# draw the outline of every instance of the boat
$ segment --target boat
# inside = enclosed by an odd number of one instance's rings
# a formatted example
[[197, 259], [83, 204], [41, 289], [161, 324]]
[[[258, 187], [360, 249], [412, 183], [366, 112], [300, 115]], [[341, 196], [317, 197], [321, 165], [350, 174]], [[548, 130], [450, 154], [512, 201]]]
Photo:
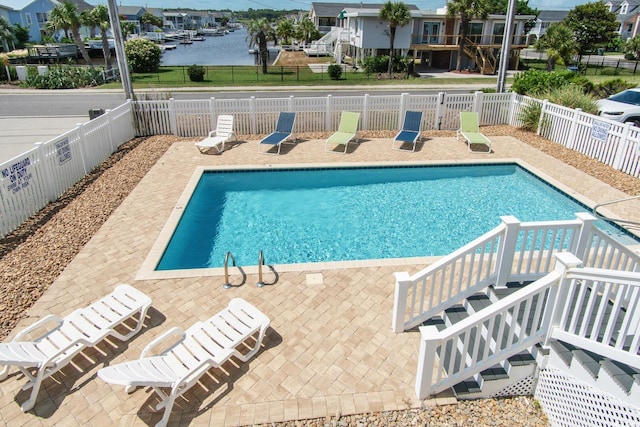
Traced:
[[205, 39], [204, 37], [196, 36], [190, 38], [191, 41], [204, 41]]
[[177, 45], [175, 44], [163, 44], [159, 47], [163, 50], [172, 50], [177, 48]]
[[191, 41], [193, 40], [188, 39], [184, 39], [179, 42], [181, 44], [185, 44], [185, 45], [194, 43]]

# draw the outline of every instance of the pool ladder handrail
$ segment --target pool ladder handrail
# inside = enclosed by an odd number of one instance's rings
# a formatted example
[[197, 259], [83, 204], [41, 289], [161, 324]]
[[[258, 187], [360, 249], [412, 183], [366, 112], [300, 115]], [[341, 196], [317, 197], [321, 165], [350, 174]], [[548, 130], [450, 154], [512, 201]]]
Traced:
[[597, 204], [594, 206], [593, 211], [594, 215], [598, 218], [615, 222], [636, 225], [640, 225], [640, 222], [628, 220], [620, 219], [609, 218], [597, 212], [597, 210], [599, 207], [608, 205], [622, 202], [636, 199], [640, 198], [640, 195], [625, 198]]
[[228, 289], [232, 287], [232, 286], [229, 280], [228, 266], [228, 262], [229, 258], [231, 258], [233, 263], [234, 268], [236, 266], [236, 262], [235, 258], [229, 250], [225, 255], [224, 262], [224, 272], [225, 280], [223, 286], [224, 289]]
[[256, 285], [256, 286], [261, 288], [265, 286], [265, 284], [262, 277], [262, 267], [264, 264], [264, 260], [263, 251], [261, 250], [259, 251], [258, 268], [258, 281]]

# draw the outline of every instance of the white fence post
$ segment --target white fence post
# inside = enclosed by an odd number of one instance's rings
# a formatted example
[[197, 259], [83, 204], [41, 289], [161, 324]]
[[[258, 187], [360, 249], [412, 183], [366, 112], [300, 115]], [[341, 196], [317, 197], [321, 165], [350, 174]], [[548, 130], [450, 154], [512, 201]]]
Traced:
[[590, 243], [589, 239], [591, 235], [591, 232], [597, 220], [593, 215], [585, 212], [579, 212], [575, 214], [577, 218], [582, 223], [574, 242], [574, 246], [571, 251], [578, 257], [584, 261], [586, 261], [586, 252], [590, 247]]
[[506, 286], [508, 280], [511, 272], [520, 226], [520, 221], [516, 218], [512, 216], [502, 216], [501, 219], [506, 228], [503, 239], [501, 240], [500, 245], [496, 259], [496, 287], [502, 287]]
[[215, 129], [216, 127], [216, 115], [215, 98], [211, 97], [209, 100], [210, 121], [210, 129]]
[[360, 126], [362, 130], [368, 130], [369, 128], [368, 124], [369, 122], [369, 99], [370, 95], [369, 94], [365, 94], [363, 98], [363, 103], [364, 101], [363, 108], [361, 126]]
[[330, 131], [332, 128], [331, 118], [332, 104], [332, 96], [333, 95], [329, 94], [326, 99], [325, 118], [325, 131]]
[[118, 147], [117, 143], [113, 135], [113, 115], [112, 110], [108, 109], [104, 111], [107, 118], [108, 130], [108, 136], [111, 147], [111, 154], [115, 153]]
[[511, 98], [509, 114], [508, 119], [508, 125], [513, 126], [516, 107], [516, 104], [517, 96], [516, 92], [511, 92]]
[[444, 112], [445, 104], [444, 106], [446, 93], [444, 92], [439, 92], [438, 95], [438, 99], [436, 109], [434, 128], [436, 130], [440, 130], [442, 118], [444, 114]]
[[294, 112], [293, 107], [294, 109], [294, 96], [292, 95], [291, 94], [288, 100], [288, 111], [290, 112]]
[[392, 328], [395, 333], [399, 333], [404, 331], [404, 320], [407, 303], [408, 291], [412, 284], [409, 274], [406, 272], [397, 272], [394, 273], [396, 280], [394, 296], [394, 304], [393, 311]]
[[250, 131], [253, 135], [257, 133], [256, 110], [256, 100], [255, 96], [251, 96], [249, 100], [250, 118]]
[[630, 122], [626, 122], [624, 126], [620, 142], [616, 147], [616, 152], [614, 156], [614, 160], [612, 165], [615, 169], [620, 170], [622, 169], [622, 164], [625, 159], [625, 155], [628, 151], [628, 146], [630, 143], [629, 139], [629, 135], [631, 124]]
[[435, 361], [435, 351], [437, 346], [433, 339], [433, 336], [437, 335], [438, 331], [436, 327], [432, 325], [428, 326], [421, 326], [419, 329], [421, 334], [420, 343], [420, 347], [418, 359], [418, 365], [415, 388], [416, 396], [420, 399], [426, 399], [431, 393], [431, 388], [433, 377], [433, 369]]
[[574, 109], [574, 114], [572, 119], [571, 126], [568, 138], [567, 145], [566, 143], [567, 148], [573, 149], [577, 127], [579, 114], [583, 111], [579, 108]]
[[543, 127], [544, 120], [544, 116], [545, 114], [548, 101], [547, 99], [543, 100], [543, 101], [540, 114], [536, 133], [539, 137], [541, 135], [541, 131]]
[[554, 254], [557, 260], [555, 265], [554, 272], [559, 275], [558, 281], [552, 286], [545, 310], [542, 326], [546, 332], [543, 346], [548, 346], [553, 328], [559, 325], [565, 308], [567, 305], [567, 299], [570, 289], [566, 276], [568, 269], [579, 267], [582, 261], [573, 254], [569, 252], [562, 252]]
[[84, 175], [87, 175], [93, 168], [87, 165], [87, 153], [85, 143], [86, 143], [83, 128], [83, 124], [79, 123], [75, 125], [78, 127], [76, 128], [79, 136], [79, 141], [76, 143], [80, 145], [79, 146]]
[[400, 107], [398, 113], [398, 130], [402, 129], [403, 124], [403, 120], [406, 112], [409, 98], [409, 93], [401, 93], [400, 102]]
[[173, 135], [178, 136], [177, 123], [176, 111], [175, 104], [175, 99], [170, 97], [169, 102], [169, 115], [171, 131]]
[[476, 91], [474, 94], [474, 100], [473, 111], [477, 112], [480, 122], [479, 124], [482, 125], [482, 121], [483, 101], [484, 93], [480, 91]]

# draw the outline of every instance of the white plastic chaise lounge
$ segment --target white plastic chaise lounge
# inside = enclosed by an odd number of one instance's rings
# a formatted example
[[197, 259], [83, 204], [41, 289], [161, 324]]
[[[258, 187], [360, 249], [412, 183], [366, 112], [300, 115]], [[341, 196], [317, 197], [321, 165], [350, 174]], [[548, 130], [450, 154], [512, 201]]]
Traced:
[[[32, 389], [30, 398], [21, 405], [22, 411], [27, 411], [34, 407], [42, 381], [62, 369], [79, 353], [86, 348], [93, 347], [107, 337], [113, 337], [126, 342], [141, 330], [148, 309], [151, 305], [152, 301], [148, 296], [129, 285], [122, 284], [117, 286], [113, 292], [88, 306], [74, 311], [63, 318], [53, 315], [46, 316], [22, 331], [9, 343], [0, 343], [0, 365], [5, 366], [0, 373], [0, 380], [6, 379], [11, 366], [17, 367], [29, 381], [22, 390]], [[23, 340], [23, 338], [34, 331], [41, 331], [49, 324], [56, 324], [40, 336], [30, 341]], [[122, 324], [122, 329], [130, 329], [128, 333], [122, 334], [115, 329]], [[131, 318], [136, 322], [133, 327], [124, 322]]]
[[199, 148], [201, 153], [203, 153], [209, 149], [215, 147], [220, 154], [224, 149], [224, 143], [237, 139], [233, 130], [233, 116], [229, 115], [220, 115], [217, 119], [216, 129], [211, 131], [208, 136], [208, 137], [194, 144]]
[[402, 128], [394, 138], [392, 145], [392, 148], [397, 150], [406, 151], [403, 147], [406, 145], [411, 144], [411, 151], [415, 151], [416, 143], [421, 139], [421, 125], [423, 112], [419, 111], [406, 111]]
[[[296, 113], [294, 112], [280, 112], [276, 125], [276, 130], [260, 141], [258, 147], [261, 154], [280, 154], [281, 146], [288, 139], [292, 136]], [[275, 146], [277, 146], [277, 152], [271, 153], [270, 150]], [[297, 142], [295, 136], [293, 139], [293, 143]], [[263, 150], [262, 146], [269, 148]]]
[[[143, 350], [139, 359], [102, 368], [98, 372], [98, 376], [106, 382], [125, 386], [128, 393], [133, 392], [137, 386], [152, 387], [162, 400], [156, 407], [157, 411], [164, 407], [164, 414], [157, 426], [163, 426], [167, 424], [175, 400], [198, 382], [202, 375], [212, 368], [221, 366], [233, 356], [245, 363], [252, 358], [260, 349], [263, 338], [270, 322], [269, 318], [248, 302], [240, 298], [233, 298], [227, 307], [204, 322], [198, 322], [185, 331], [177, 327], [172, 328], [154, 340]], [[167, 349], [155, 356], [149, 355], [152, 349], [161, 342], [172, 335], [177, 335], [178, 339]], [[163, 389], [169, 389], [167, 394]]]
[[483, 153], [491, 153], [492, 149], [490, 140], [479, 131], [479, 116], [477, 112], [460, 112], [460, 127], [457, 131], [456, 137], [458, 140], [461, 135], [467, 142], [468, 150], [473, 152], [470, 145], [479, 145], [487, 147], [487, 151], [480, 151]]

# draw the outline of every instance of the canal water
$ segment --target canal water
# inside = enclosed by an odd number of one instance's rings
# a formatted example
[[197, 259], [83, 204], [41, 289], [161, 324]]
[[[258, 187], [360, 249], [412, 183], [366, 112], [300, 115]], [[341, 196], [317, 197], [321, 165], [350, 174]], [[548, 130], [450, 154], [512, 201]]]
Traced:
[[[223, 36], [204, 36], [205, 41], [195, 41], [191, 44], [180, 44], [177, 42], [167, 41], [167, 44], [174, 44], [178, 46], [175, 50], [164, 50], [161, 61], [162, 66], [194, 65], [257, 65], [257, 58], [255, 54], [249, 52], [246, 29], [242, 28], [228, 33]], [[269, 65], [275, 60], [277, 53], [275, 50], [270, 50]]]

